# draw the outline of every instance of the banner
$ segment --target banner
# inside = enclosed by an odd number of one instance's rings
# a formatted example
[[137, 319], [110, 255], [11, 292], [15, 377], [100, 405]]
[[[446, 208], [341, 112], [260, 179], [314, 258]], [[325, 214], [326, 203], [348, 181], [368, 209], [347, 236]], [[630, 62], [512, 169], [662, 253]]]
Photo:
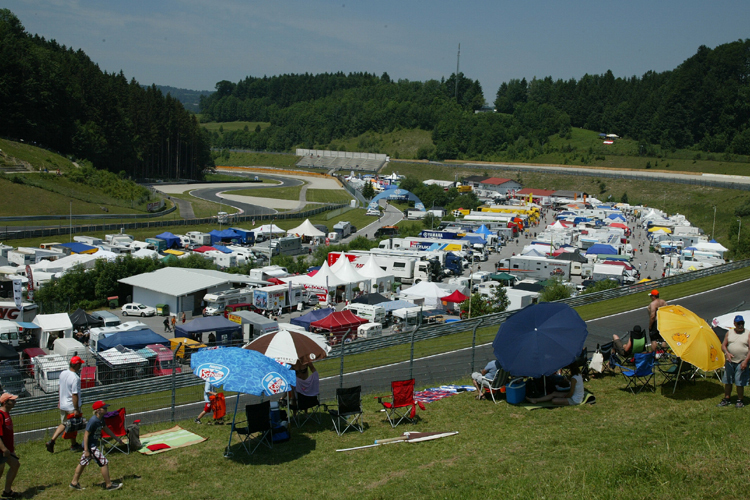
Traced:
[[26, 265], [26, 275], [28, 279], [28, 285], [27, 287], [28, 291], [33, 292], [34, 290], [34, 286], [32, 272], [30, 265]]
[[13, 289], [14, 301], [17, 308], [18, 308], [20, 312], [23, 308], [22, 282], [20, 278], [13, 278]]

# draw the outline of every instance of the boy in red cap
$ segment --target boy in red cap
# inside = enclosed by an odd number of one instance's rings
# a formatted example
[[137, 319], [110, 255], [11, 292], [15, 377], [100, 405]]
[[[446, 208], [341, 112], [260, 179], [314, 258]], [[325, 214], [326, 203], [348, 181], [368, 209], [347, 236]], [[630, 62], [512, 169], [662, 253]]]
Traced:
[[9, 468], [5, 483], [5, 487], [2, 493], [2, 498], [21, 498], [20, 494], [12, 490], [12, 485], [17, 474], [20, 468], [20, 463], [14, 449], [14, 433], [12, 420], [10, 416], [10, 412], [15, 405], [16, 400], [18, 396], [5, 392], [0, 397], [0, 454], [0, 477], [4, 471], [5, 465], [8, 462]]
[[[45, 445], [48, 452], [54, 453], [54, 447], [56, 439], [65, 431], [65, 424], [68, 419], [70, 414], [77, 416], [81, 416], [81, 403], [80, 392], [81, 388], [80, 373], [81, 367], [84, 363], [83, 359], [78, 356], [73, 356], [69, 363], [69, 369], [62, 372], [59, 377], [59, 400], [60, 418], [61, 422], [50, 440]], [[83, 449], [76, 441], [77, 434], [72, 434], [70, 450], [75, 451], [79, 451]]]
[[[105, 490], [116, 490], [122, 488], [122, 483], [112, 483], [109, 474], [108, 461], [99, 447], [102, 429], [105, 425], [104, 420], [104, 416], [109, 405], [101, 401], [96, 401], [92, 406], [94, 414], [88, 421], [84, 435], [83, 444], [84, 450], [76, 469], [72, 480], [69, 487], [76, 490], [83, 490], [84, 488], [80, 485], [79, 480], [82, 473], [89, 462], [93, 459], [100, 468], [105, 484]], [[111, 436], [115, 436], [115, 431], [108, 426], [106, 427]], [[122, 440], [118, 437], [116, 437], [119, 444], [123, 444]]]

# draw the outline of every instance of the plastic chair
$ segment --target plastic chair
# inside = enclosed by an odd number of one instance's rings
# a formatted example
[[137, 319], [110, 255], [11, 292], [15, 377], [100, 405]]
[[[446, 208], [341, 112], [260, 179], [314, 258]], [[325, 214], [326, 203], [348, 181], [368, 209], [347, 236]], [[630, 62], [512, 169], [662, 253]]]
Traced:
[[503, 392], [502, 389], [508, 382], [510, 378], [510, 373], [501, 368], [496, 371], [494, 378], [490, 379], [483, 377], [480, 383], [480, 391], [483, 393], [488, 392], [494, 404], [498, 404], [498, 400], [496, 400], [495, 395], [498, 392]]
[[[364, 430], [362, 420], [362, 416], [363, 412], [361, 402], [361, 386], [349, 388], [338, 388], [336, 391], [336, 405], [324, 405], [332, 419], [333, 425], [338, 436], [342, 435], [350, 428], [357, 429], [361, 434]], [[328, 408], [330, 406], [336, 409]]]
[[[254, 453], [262, 443], [271, 448], [273, 444], [272, 439], [271, 410], [270, 401], [264, 401], [264, 402], [252, 405], [246, 405], [245, 409], [246, 421], [233, 424], [232, 428], [232, 432], [236, 432], [245, 451], [250, 455]], [[231, 454], [227, 448], [225, 456], [230, 456]], [[256, 444], [253, 448], [252, 445], [255, 440]], [[240, 426], [237, 424], [245, 424]]]
[[[393, 428], [397, 427], [404, 419], [414, 424], [416, 420], [416, 407], [419, 406], [423, 411], [425, 407], [423, 403], [414, 401], [414, 391], [415, 379], [401, 381], [395, 381], [391, 383], [392, 393], [390, 396], [379, 396], [375, 398], [382, 404], [388, 420]], [[392, 401], [383, 401], [388, 398]]]
[[[130, 454], [130, 447], [125, 424], [126, 411], [125, 407], [118, 410], [109, 412], [104, 415], [104, 425], [101, 431], [101, 440], [102, 450], [105, 456], [112, 452], [114, 449], [126, 454]], [[125, 443], [121, 446], [117, 441], [118, 437]], [[114, 432], [114, 436], [110, 435], [109, 428]], [[109, 449], [105, 448], [109, 445]]]
[[649, 387], [654, 393], [655, 387], [652, 383], [654, 376], [655, 353], [651, 352], [649, 353], [640, 353], [635, 355], [635, 367], [631, 369], [623, 366], [619, 365], [622, 373], [626, 378], [628, 382], [626, 389], [629, 389], [633, 394], [641, 392], [645, 387]]

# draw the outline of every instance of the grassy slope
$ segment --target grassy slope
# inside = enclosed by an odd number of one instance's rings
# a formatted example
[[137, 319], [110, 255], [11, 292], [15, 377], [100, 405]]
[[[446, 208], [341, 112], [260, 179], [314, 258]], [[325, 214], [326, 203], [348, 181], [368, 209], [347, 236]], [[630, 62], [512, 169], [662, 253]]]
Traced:
[[294, 155], [288, 154], [254, 153], [236, 152], [232, 152], [228, 159], [220, 157], [215, 159], [216, 166], [263, 166], [287, 168], [293, 168], [300, 157]]
[[75, 168], [72, 162], [68, 159], [55, 153], [28, 144], [0, 139], [0, 149], [6, 154], [28, 162], [38, 170], [46, 167], [49, 171], [59, 169], [63, 172], [71, 168]]
[[202, 127], [211, 132], [218, 132], [221, 127], [225, 132], [243, 130], [246, 126], [252, 133], [259, 124], [261, 130], [270, 126], [270, 122], [260, 122], [238, 121], [233, 122], [213, 122], [201, 123]]
[[306, 200], [309, 202], [332, 203], [348, 203], [352, 198], [348, 191], [341, 189], [337, 190], [323, 189], [308, 189], [306, 192]]
[[302, 185], [295, 186], [276, 188], [252, 189], [245, 189], [226, 191], [228, 194], [246, 196], [250, 196], [267, 198], [291, 200], [298, 200], [299, 198]]

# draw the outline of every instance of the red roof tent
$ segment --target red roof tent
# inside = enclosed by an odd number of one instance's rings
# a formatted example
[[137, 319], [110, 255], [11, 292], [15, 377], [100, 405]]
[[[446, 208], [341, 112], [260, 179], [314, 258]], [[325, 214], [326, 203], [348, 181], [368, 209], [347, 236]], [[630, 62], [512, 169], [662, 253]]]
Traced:
[[512, 181], [511, 179], [503, 178], [491, 177], [482, 181], [481, 180], [481, 184], [496, 185], [501, 185]]
[[527, 195], [531, 194], [535, 196], [549, 196], [553, 195], [556, 191], [549, 190], [529, 188], [525, 188], [520, 190], [515, 193], [517, 195]]
[[209, 246], [202, 246], [195, 249], [193, 250], [196, 252], [203, 253], [209, 251], [217, 251], [217, 249], [213, 247]]
[[463, 302], [469, 298], [457, 290], [456, 289], [453, 293], [447, 296], [440, 299], [442, 301], [453, 303], [459, 303]]
[[265, 280], [276, 285], [280, 285], [285, 284], [285, 282], [280, 280], [280, 279], [273, 277], [272, 277]]
[[331, 343], [338, 343], [345, 333], [352, 330], [347, 338], [355, 339], [357, 327], [368, 322], [368, 320], [358, 317], [348, 309], [343, 311], [335, 312], [320, 320], [310, 323], [311, 332], [315, 328], [329, 331], [333, 336]]

